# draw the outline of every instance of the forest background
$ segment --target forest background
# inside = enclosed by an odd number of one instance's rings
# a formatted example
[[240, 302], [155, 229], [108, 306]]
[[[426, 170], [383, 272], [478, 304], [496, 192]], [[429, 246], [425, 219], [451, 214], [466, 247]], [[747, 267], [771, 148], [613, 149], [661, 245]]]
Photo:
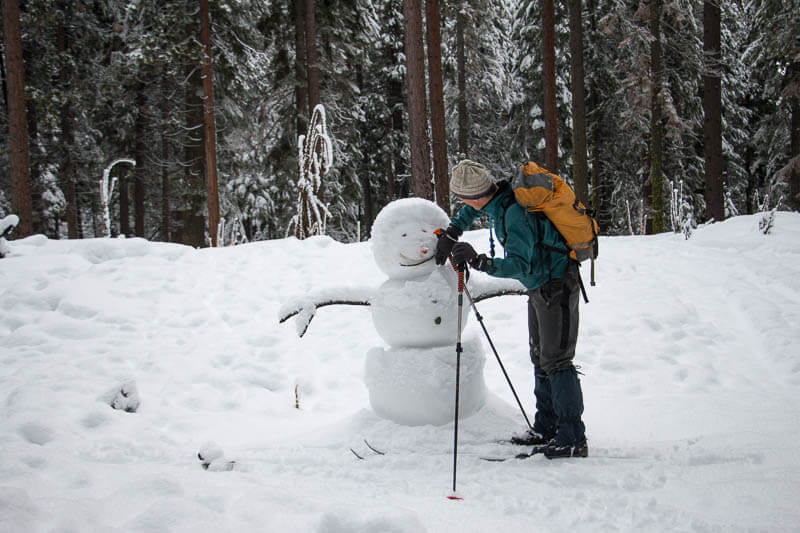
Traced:
[[[533, 159], [566, 178], [595, 213], [604, 235], [682, 231], [687, 237], [698, 223], [756, 211], [800, 210], [800, 2], [793, 0], [706, 2], [691, 0], [463, 0], [300, 0], [295, 2], [191, 0], [3, 0], [3, 95], [0, 122], [0, 216], [14, 212], [21, 218], [16, 237], [38, 232], [57, 239], [104, 236], [102, 178], [105, 170], [118, 180], [109, 201], [112, 233], [202, 246], [306, 235], [322, 231], [342, 242], [365, 240], [378, 210], [394, 199], [415, 195], [433, 199], [452, 213], [446, 187], [448, 167], [463, 156], [485, 163], [496, 178], [512, 178], [517, 164]], [[323, 104], [333, 163], [311, 170], [297, 142], [309, 134], [309, 120], [316, 105]], [[300, 222], [310, 198], [321, 209], [323, 220]]]

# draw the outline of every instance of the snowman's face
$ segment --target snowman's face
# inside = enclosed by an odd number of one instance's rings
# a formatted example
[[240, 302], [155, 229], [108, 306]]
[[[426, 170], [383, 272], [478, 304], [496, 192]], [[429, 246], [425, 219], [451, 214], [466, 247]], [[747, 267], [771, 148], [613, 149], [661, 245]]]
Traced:
[[373, 226], [372, 239], [372, 248], [376, 263], [383, 272], [393, 279], [409, 279], [430, 274], [436, 266], [433, 258], [438, 238], [434, 232], [437, 228], [446, 226], [449, 220], [444, 211], [432, 202], [416, 198], [409, 198], [391, 203], [379, 214]]
[[395, 231], [395, 243], [397, 247], [397, 255], [400, 263], [406, 266], [416, 266], [430, 259], [435, 248], [437, 237], [434, 232], [436, 228], [426, 227], [424, 225], [408, 223], [398, 226]]
[[392, 261], [405, 271], [397, 277], [405, 277], [406, 273], [413, 277], [430, 273], [435, 265], [433, 258], [436, 246], [437, 237], [434, 233], [435, 227], [414, 222], [399, 224], [392, 231], [392, 238], [395, 248]]

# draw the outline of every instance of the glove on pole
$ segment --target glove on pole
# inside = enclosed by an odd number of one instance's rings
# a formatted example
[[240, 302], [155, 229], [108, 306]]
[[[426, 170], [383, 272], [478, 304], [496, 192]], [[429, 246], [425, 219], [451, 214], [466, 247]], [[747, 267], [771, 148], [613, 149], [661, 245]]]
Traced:
[[462, 233], [462, 231], [454, 226], [447, 226], [447, 229], [437, 228], [434, 232], [438, 237], [434, 256], [436, 265], [444, 265], [450, 255], [452, 249], [455, 244]]

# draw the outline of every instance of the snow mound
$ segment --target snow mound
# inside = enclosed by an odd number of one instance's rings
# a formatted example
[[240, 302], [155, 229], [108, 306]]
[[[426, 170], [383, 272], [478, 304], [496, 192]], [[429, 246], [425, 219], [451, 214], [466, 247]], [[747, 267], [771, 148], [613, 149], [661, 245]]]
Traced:
[[152, 242], [141, 238], [99, 238], [75, 240], [52, 240], [43, 235], [34, 235], [26, 238], [14, 241], [16, 255], [38, 255], [67, 254], [80, 257], [92, 264], [99, 264], [112, 261], [131, 258], [155, 257], [173, 261], [194, 249], [188, 246], [171, 243]]

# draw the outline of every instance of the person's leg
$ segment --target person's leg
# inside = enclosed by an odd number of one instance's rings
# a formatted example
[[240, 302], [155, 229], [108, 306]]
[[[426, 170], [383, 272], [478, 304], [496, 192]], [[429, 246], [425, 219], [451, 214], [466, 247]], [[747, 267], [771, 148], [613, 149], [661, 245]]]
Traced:
[[576, 271], [569, 270], [566, 277], [562, 280], [553, 281], [534, 293], [532, 300], [538, 322], [540, 345], [539, 361], [541, 369], [547, 374], [550, 387], [552, 404], [557, 420], [558, 431], [553, 443], [556, 447], [568, 447], [572, 454], [572, 448], [585, 444], [585, 428], [581, 418], [583, 411], [583, 400], [581, 386], [573, 362], [577, 340], [579, 319], [578, 312], [580, 291]]
[[516, 444], [531, 445], [546, 444], [557, 432], [556, 417], [552, 402], [550, 384], [546, 374], [540, 365], [540, 359], [541, 349], [538, 322], [530, 293], [529, 292], [528, 305], [528, 325], [530, 357], [534, 368], [534, 394], [536, 402], [536, 411], [532, 428], [525, 433], [514, 435], [511, 440]]

